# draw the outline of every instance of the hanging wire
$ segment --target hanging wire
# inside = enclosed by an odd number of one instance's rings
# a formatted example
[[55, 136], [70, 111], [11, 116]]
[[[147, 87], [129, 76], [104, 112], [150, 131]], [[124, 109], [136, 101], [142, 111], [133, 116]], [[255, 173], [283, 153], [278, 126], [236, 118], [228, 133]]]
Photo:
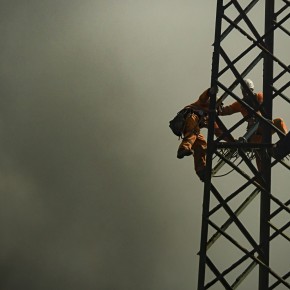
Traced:
[[[250, 160], [251, 162], [254, 158], [255, 160], [255, 154], [254, 150], [250, 150], [245, 152], [247, 156]], [[234, 168], [232, 169], [226, 173], [219, 175], [217, 175], [211, 176], [215, 178], [227, 176], [228, 175], [235, 170]], [[238, 160], [239, 156], [238, 150], [234, 152], [234, 153], [231, 157], [231, 159], [234, 158], [236, 159], [232, 162], [234, 163]], [[227, 156], [225, 155], [231, 150], [227, 149], [221, 149], [221, 152], [223, 156]], [[239, 166], [243, 161], [243, 159], [241, 159], [241, 161], [235, 166]], [[216, 155], [213, 159], [218, 156]]]
[[[239, 157], [238, 151], [235, 151], [231, 157], [231, 159], [233, 158], [236, 159], [232, 162], [235, 163]], [[230, 151], [230, 149], [221, 149], [220, 151], [223, 156], [226, 156]], [[228, 172], [224, 174], [211, 176], [216, 178], [218, 177], [222, 177], [225, 176], [229, 174], [233, 171], [235, 170], [233, 169]], [[241, 164], [243, 161], [242, 159], [239, 164], [237, 166]], [[217, 156], [218, 155], [214, 156], [217, 157]]]

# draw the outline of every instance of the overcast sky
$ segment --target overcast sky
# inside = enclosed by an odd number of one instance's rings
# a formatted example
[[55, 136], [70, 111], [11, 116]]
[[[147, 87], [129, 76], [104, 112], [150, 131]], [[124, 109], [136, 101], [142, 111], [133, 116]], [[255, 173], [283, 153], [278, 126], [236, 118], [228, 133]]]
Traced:
[[[0, 231], [0, 289], [61, 290], [155, 290], [196, 289], [197, 280], [203, 185], [194, 174], [192, 158], [177, 160], [176, 155], [179, 142], [168, 128], [168, 123], [177, 111], [197, 98], [210, 84], [216, 1], [168, 0], [147, 1], [133, 0], [14, 0], [2, 0], [0, 7], [0, 78], [1, 82], [0, 115]], [[262, 75], [257, 71], [251, 78], [260, 86]], [[282, 109], [281, 116], [290, 124], [290, 117]], [[278, 173], [283, 183], [289, 175]], [[228, 84], [235, 80], [229, 76]]]

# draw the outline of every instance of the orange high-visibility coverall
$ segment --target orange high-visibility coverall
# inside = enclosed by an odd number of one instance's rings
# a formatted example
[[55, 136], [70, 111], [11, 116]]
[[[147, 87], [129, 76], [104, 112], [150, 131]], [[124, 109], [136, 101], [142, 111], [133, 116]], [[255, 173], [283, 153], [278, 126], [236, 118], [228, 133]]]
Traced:
[[[235, 101], [235, 102], [228, 106], [222, 107], [219, 112], [219, 115], [223, 116], [227, 115], [231, 115], [235, 113], [240, 112], [243, 116], [244, 117], [248, 115], [249, 114], [247, 110], [242, 104], [237, 101]], [[282, 118], [276, 118], [272, 120], [272, 122], [276, 127], [284, 133], [287, 134], [288, 130], [288, 129], [285, 123]], [[254, 143], [261, 143], [262, 141], [262, 136], [261, 127], [259, 127], [255, 134], [254, 134], [250, 137], [249, 142]], [[263, 94], [264, 93], [261, 92], [254, 94], [259, 104], [262, 104], [263, 100]], [[261, 158], [260, 156], [256, 154], [256, 160], [257, 166], [260, 171], [261, 168]], [[272, 134], [276, 133], [274, 132], [276, 131], [272, 130]], [[261, 112], [256, 112], [259, 113]]]
[[[195, 171], [198, 172], [204, 169], [206, 164], [206, 155], [207, 143], [203, 134], [200, 133], [200, 117], [196, 114], [193, 113], [188, 116], [186, 120], [184, 129], [183, 133], [184, 137], [180, 145], [179, 146], [178, 150], [193, 150], [194, 161]], [[197, 110], [195, 111], [201, 110], [207, 112], [209, 107], [209, 89], [207, 89], [199, 96], [198, 100], [189, 105], [184, 108], [187, 109]], [[221, 135], [221, 132], [215, 123], [215, 132], [217, 136]]]

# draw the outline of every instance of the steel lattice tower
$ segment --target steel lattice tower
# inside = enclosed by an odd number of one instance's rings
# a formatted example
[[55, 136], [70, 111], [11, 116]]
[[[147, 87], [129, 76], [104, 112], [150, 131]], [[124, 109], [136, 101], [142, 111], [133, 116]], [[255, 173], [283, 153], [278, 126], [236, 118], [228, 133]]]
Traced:
[[[289, 161], [284, 159], [279, 162], [270, 155], [274, 135], [283, 138], [283, 133], [275, 127], [271, 121], [276, 102], [281, 99], [284, 106], [290, 105], [290, 100], [287, 96], [290, 84], [290, 36], [289, 28], [290, 1], [286, 0], [217, 0], [214, 48], [212, 62], [211, 86], [219, 88], [218, 97], [211, 97], [209, 115], [206, 179], [204, 186], [204, 193], [199, 261], [198, 290], [207, 289], [290, 289], [290, 218], [289, 179], [285, 181], [289, 183], [287, 191], [272, 193], [273, 170], [289, 171]], [[240, 86], [247, 88], [244, 82], [245, 78], [253, 79], [251, 75], [259, 75], [264, 98], [261, 115], [241, 99]], [[218, 116], [216, 108], [223, 102], [228, 104], [238, 100], [246, 108], [255, 121], [252, 127], [245, 127], [248, 120], [240, 115], [238, 120], [232, 117]], [[251, 143], [246, 141], [257, 129], [257, 125], [262, 129], [262, 143]], [[232, 142], [224, 142], [221, 137], [217, 138], [214, 134], [214, 125], [215, 121]], [[275, 51], [277, 40], [288, 48]], [[256, 160], [257, 156], [261, 157], [262, 170], [257, 170]], [[230, 173], [220, 174], [225, 168], [229, 168]], [[221, 178], [214, 178], [219, 172]], [[257, 11], [264, 17], [257, 16]], [[275, 253], [282, 253], [280, 256]]]

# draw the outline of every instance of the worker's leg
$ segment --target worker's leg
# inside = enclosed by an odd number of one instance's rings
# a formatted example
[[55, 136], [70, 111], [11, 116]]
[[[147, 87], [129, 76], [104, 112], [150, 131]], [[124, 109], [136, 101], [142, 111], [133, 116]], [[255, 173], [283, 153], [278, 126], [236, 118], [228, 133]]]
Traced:
[[192, 155], [193, 151], [192, 152], [192, 147], [195, 142], [200, 130], [199, 127], [199, 118], [194, 114], [192, 114], [186, 119], [185, 126], [183, 133], [184, 137], [178, 149], [177, 156], [180, 159], [186, 156]]
[[207, 144], [205, 139], [203, 135], [201, 134], [199, 134], [196, 139], [195, 143], [194, 143], [192, 148], [194, 152], [194, 164], [196, 173], [203, 182], [204, 180], [205, 174], [206, 158], [206, 154]]
[[[276, 147], [273, 149], [268, 151], [271, 152], [271, 155], [278, 159], [280, 159], [284, 157], [288, 154], [290, 153], [290, 146], [288, 147], [287, 141], [290, 140], [290, 136], [287, 138], [282, 138], [282, 140], [278, 142]], [[285, 123], [282, 118], [277, 118], [272, 121], [272, 122], [275, 126], [287, 136], [288, 130], [288, 129]], [[262, 152], [258, 150], [257, 150], [255, 154], [257, 167], [259, 171], [261, 171], [262, 161]], [[262, 135], [258, 134], [254, 134], [250, 139], [250, 143], [261, 143], [262, 141]], [[272, 134], [276, 133], [274, 132], [276, 131], [272, 130]], [[260, 132], [258, 129], [258, 133]]]

